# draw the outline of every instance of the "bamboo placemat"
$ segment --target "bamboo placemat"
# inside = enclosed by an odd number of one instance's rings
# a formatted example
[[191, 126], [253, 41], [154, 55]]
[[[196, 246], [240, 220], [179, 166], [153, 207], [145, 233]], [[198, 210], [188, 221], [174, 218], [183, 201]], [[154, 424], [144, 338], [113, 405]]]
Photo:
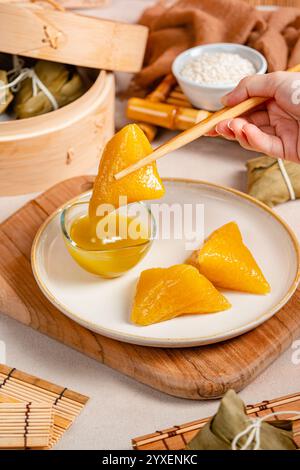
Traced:
[[53, 430], [54, 416], [52, 404], [41, 403], [21, 402], [0, 392], [0, 449], [37, 449], [48, 448], [50, 444], [50, 440]]
[[63, 435], [68, 430], [87, 402], [89, 398], [78, 393], [30, 375], [13, 368], [0, 364], [0, 392], [14, 400], [20, 402], [31, 402], [35, 404], [41, 404], [50, 405], [53, 409], [53, 427], [48, 448], [53, 447]]
[[[142, 436], [132, 439], [132, 445], [135, 450], [182, 450], [211, 418], [209, 418], [198, 420], [169, 428], [148, 435]], [[252, 417], [261, 417], [270, 413], [275, 413], [281, 411], [300, 411], [300, 393], [297, 393], [268, 401], [268, 400], [252, 405], [248, 405], [246, 409], [248, 415]], [[289, 419], [293, 421], [294, 440], [300, 449], [300, 416], [296, 417], [291, 414], [284, 417], [284, 419]], [[281, 415], [278, 418], [274, 415], [274, 420], [279, 419], [283, 419]]]

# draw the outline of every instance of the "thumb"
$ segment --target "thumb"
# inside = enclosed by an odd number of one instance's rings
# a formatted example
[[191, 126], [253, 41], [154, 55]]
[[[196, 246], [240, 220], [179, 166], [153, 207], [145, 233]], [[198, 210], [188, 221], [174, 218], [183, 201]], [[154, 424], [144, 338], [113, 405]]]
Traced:
[[257, 96], [259, 97], [274, 98], [276, 91], [282, 82], [286, 77], [286, 72], [277, 72], [269, 74], [249, 76], [240, 81], [238, 85], [233, 91], [226, 95], [222, 99], [222, 103], [226, 106], [233, 106], [238, 104], [248, 99], [248, 98]]

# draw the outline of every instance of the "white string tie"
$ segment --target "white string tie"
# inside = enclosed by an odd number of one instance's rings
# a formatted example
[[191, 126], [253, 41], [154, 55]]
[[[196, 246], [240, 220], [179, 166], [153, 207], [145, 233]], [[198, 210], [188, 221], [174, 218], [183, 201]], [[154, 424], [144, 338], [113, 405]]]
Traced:
[[17, 92], [18, 86], [21, 82], [27, 78], [31, 78], [32, 82], [32, 90], [33, 96], [36, 96], [40, 89], [48, 99], [52, 106], [53, 110], [58, 110], [59, 106], [54, 96], [50, 91], [40, 79], [33, 69], [27, 68], [19, 68], [16, 66], [7, 74], [14, 74], [17, 72], [19, 73], [13, 80], [6, 84], [0, 85], [0, 92], [7, 89], [11, 89]]
[[[20, 73], [24, 67], [25, 62], [23, 59], [16, 55], [14, 55], [13, 54], [12, 59], [13, 68], [7, 72], [7, 76], [9, 77], [8, 82], [12, 81], [16, 76], [20, 74]], [[13, 91], [18, 91], [18, 86], [17, 86], [13, 88]]]
[[282, 159], [278, 159], [278, 164], [284, 180], [286, 184], [287, 188], [289, 192], [290, 198], [292, 201], [296, 200], [296, 195], [290, 178], [288, 174], [283, 160]]
[[[250, 418], [251, 424], [244, 430], [235, 436], [232, 442], [232, 450], [260, 450], [261, 442], [261, 426], [264, 421], [274, 416], [285, 415], [289, 414], [296, 415], [300, 417], [300, 412], [294, 411], [280, 411], [268, 414], [260, 418]], [[238, 448], [237, 446], [241, 438], [248, 436], [246, 442], [242, 447]]]

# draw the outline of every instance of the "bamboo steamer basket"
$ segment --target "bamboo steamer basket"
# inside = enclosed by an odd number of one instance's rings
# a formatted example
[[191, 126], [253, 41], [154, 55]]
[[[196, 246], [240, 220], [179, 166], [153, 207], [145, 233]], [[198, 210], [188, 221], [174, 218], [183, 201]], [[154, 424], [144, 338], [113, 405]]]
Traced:
[[46, 8], [35, 4], [18, 4], [0, 1], [0, 52], [47, 60], [102, 70], [94, 83], [88, 91], [73, 103], [44, 115], [26, 119], [0, 122], [0, 196], [15, 195], [43, 191], [60, 181], [86, 172], [96, 168], [105, 143], [114, 134], [114, 119], [115, 87], [113, 74], [105, 71], [137, 72], [141, 69], [147, 40], [148, 30], [145, 26], [122, 23], [71, 13], [50, 7]]
[[88, 169], [96, 166], [106, 142], [114, 133], [114, 102], [115, 90], [113, 74], [101, 71], [95, 82], [87, 92], [77, 100], [64, 107], [46, 114], [26, 119], [0, 122], [0, 196], [16, 195], [41, 191], [47, 189], [57, 182], [81, 174]]

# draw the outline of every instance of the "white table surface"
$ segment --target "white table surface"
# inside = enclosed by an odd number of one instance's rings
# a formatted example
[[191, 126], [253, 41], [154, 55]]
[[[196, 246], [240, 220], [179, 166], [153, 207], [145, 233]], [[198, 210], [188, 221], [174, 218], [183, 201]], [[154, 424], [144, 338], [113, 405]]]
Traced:
[[[192, 401], [171, 397], [154, 390], [116, 372], [30, 329], [0, 314], [0, 341], [6, 342], [7, 364], [53, 382], [73, 389], [89, 396], [90, 400], [82, 414], [56, 447], [58, 449], [129, 449], [131, 438], [188, 421], [208, 416], [216, 411], [218, 401]], [[245, 190], [245, 162], [255, 154], [242, 150], [237, 144], [217, 139], [206, 138], [192, 144], [159, 162], [159, 169], [162, 176], [182, 177], [205, 180]], [[241, 396], [247, 404], [300, 391], [300, 361], [292, 361], [294, 351], [291, 347], [281, 357], [242, 392]], [[91, 10], [91, 14], [109, 18], [127, 21], [134, 21], [144, 7], [153, 2], [146, 0], [110, 0], [107, 6], [97, 10]], [[293, 228], [300, 240], [300, 200], [280, 206], [276, 210]], [[0, 198], [0, 220], [3, 220], [35, 195]], [[119, 105], [117, 121], [120, 125], [122, 119], [121, 104]], [[171, 134], [165, 132], [163, 139], [169, 138]], [[117, 78], [124, 84], [124, 76]]]

